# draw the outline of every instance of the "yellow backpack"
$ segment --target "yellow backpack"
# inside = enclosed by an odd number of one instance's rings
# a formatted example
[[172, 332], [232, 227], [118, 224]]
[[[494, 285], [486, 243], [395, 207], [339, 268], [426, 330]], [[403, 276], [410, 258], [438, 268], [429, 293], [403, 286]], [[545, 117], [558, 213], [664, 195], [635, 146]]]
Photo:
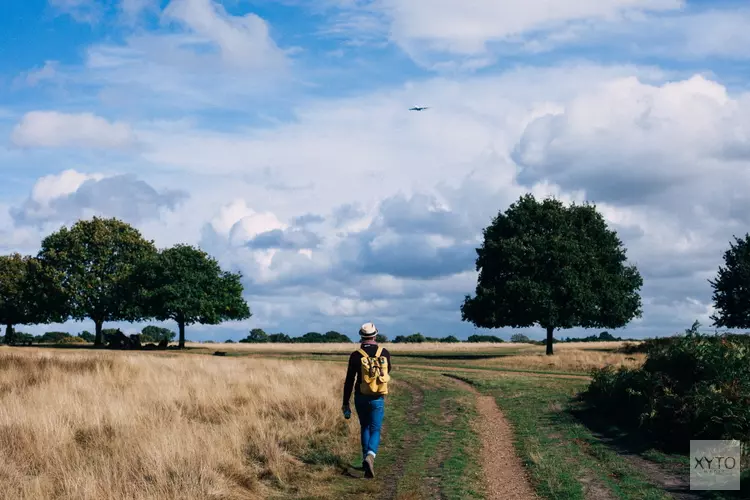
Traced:
[[388, 383], [390, 379], [387, 357], [381, 355], [384, 348], [380, 345], [374, 357], [370, 357], [362, 348], [357, 351], [362, 355], [361, 362], [361, 377], [360, 390], [363, 395], [381, 395], [388, 394]]

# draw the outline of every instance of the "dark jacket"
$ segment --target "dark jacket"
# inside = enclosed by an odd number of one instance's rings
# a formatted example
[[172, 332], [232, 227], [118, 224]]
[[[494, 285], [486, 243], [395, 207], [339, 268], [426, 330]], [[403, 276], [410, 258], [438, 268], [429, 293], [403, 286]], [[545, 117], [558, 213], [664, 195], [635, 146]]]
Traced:
[[[361, 394], [360, 388], [361, 368], [361, 364], [362, 354], [355, 350], [349, 357], [348, 366], [344, 387], [343, 396], [343, 406], [348, 406], [353, 388], [356, 394]], [[369, 356], [374, 356], [378, 349], [378, 345], [374, 343], [367, 343], [360, 346]], [[392, 372], [391, 356], [387, 349], [384, 348], [381, 354], [388, 360], [388, 373]], [[383, 397], [381, 396], [372, 396], [375, 397]]]

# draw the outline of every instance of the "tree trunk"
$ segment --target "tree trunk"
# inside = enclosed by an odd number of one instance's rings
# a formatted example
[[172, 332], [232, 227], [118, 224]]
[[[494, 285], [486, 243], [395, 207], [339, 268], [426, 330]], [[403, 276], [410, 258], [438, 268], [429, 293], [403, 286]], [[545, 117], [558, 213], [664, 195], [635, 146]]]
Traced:
[[548, 327], [546, 328], [547, 334], [546, 351], [546, 355], [553, 355], [553, 335], [554, 327]]
[[185, 347], [185, 321], [183, 320], [178, 320], [179, 334], [179, 348], [181, 349]]
[[5, 343], [9, 345], [13, 343], [14, 343], [14, 332], [13, 325], [9, 323], [9, 324], [6, 325], [5, 342]]
[[99, 347], [103, 346], [104, 342], [103, 341], [103, 332], [102, 334], [103, 321], [99, 320], [95, 320], [95, 337], [94, 346]]

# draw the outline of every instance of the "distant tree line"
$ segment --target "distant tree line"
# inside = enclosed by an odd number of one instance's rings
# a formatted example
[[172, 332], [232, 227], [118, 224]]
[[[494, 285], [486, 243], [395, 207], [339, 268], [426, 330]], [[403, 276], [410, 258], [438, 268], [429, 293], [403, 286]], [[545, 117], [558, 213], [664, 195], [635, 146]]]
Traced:
[[[23, 340], [15, 336], [15, 325], [62, 323], [69, 320], [93, 320], [95, 327], [94, 333], [76, 337], [92, 339], [95, 346], [103, 346], [105, 341], [104, 323], [115, 321], [173, 320], [177, 323], [180, 348], [185, 346], [185, 327], [196, 323], [214, 325], [227, 320], [239, 320], [251, 317], [250, 309], [242, 296], [241, 274], [223, 271], [216, 260], [200, 249], [182, 244], [159, 250], [135, 228], [117, 219], [93, 217], [62, 228], [44, 238], [37, 256], [23, 256], [19, 254], [0, 256], [0, 325], [5, 326], [4, 343], [13, 344]], [[145, 332], [146, 337], [156, 338], [167, 333], [152, 329]]]
[[[253, 328], [245, 338], [241, 339], [238, 343], [353, 343], [352, 339], [346, 335], [335, 331], [329, 331], [324, 334], [316, 332], [310, 332], [298, 337], [292, 337], [283, 333], [268, 334], [262, 328]], [[504, 339], [491, 335], [471, 335], [464, 342], [453, 335], [442, 337], [435, 337], [425, 336], [421, 332], [409, 335], [397, 335], [391, 342], [396, 343], [459, 343], [463, 342], [472, 343], [505, 343]], [[554, 343], [561, 342], [601, 342], [631, 340], [615, 337], [605, 331], [599, 334], [583, 338], [567, 338], [561, 341], [554, 339]], [[531, 340], [527, 335], [517, 333], [510, 336], [510, 341], [516, 343], [525, 343], [537, 345], [546, 345], [546, 340]], [[378, 334], [375, 341], [383, 343], [389, 341], [388, 337], [382, 334]], [[224, 343], [235, 343], [230, 338]], [[210, 341], [206, 343], [215, 343]]]
[[[96, 335], [86, 330], [74, 335], [68, 332], [54, 331], [46, 332], [40, 335], [33, 335], [28, 333], [18, 332], [14, 332], [14, 342], [17, 344], [27, 345], [32, 343], [43, 344], [65, 344], [88, 343], [94, 343]], [[177, 333], [170, 329], [153, 325], [150, 325], [143, 328], [139, 334], [142, 342], [157, 343], [165, 339], [169, 342], [174, 341]], [[105, 338], [111, 335], [116, 335], [117, 329], [103, 329], [102, 332]], [[5, 337], [0, 335], [0, 342], [5, 342]]]

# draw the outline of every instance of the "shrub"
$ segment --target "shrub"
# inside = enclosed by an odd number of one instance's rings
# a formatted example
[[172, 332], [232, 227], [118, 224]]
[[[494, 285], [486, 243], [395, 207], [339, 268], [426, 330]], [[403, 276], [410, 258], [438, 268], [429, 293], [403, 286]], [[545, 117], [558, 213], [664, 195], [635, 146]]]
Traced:
[[747, 442], [750, 438], [750, 337], [738, 335], [703, 335], [695, 333], [649, 343], [646, 360], [642, 368], [636, 370], [623, 368], [615, 370], [610, 367], [594, 370], [592, 382], [583, 397], [598, 410], [628, 426], [640, 427], [664, 446], [673, 449], [685, 449], [691, 439], [738, 439]]
[[83, 340], [84, 342], [93, 343], [95, 340], [95, 335], [86, 330], [81, 332], [77, 335], [77, 336]]
[[53, 331], [51, 332], [47, 332], [42, 335], [38, 338], [38, 343], [59, 343], [63, 339], [67, 338], [72, 336], [67, 332], [63, 332]]
[[86, 342], [83, 338], [76, 336], [69, 336], [58, 339], [55, 343], [58, 344], [67, 344], [86, 343]]
[[439, 342], [446, 343], [460, 343], [461, 341], [456, 337], [452, 335], [439, 339]]
[[[502, 339], [493, 335], [472, 335], [465, 341], [470, 342], [496, 342], [494, 343], [506, 342]], [[528, 341], [528, 337], [526, 340]]]
[[427, 339], [420, 333], [416, 333], [408, 336], [398, 336], [394, 339], [394, 343], [424, 343]]

